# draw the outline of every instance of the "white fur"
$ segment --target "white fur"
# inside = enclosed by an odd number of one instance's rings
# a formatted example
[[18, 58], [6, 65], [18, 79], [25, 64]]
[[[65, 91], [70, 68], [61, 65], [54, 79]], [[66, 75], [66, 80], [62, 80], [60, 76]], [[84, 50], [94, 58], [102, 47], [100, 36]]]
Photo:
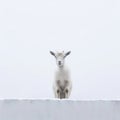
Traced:
[[[70, 74], [69, 70], [65, 67], [64, 62], [64, 58], [65, 54], [63, 51], [62, 53], [59, 57], [58, 54], [60, 53], [56, 53], [56, 55], [54, 52], [55, 58], [56, 56], [56, 61], [61, 60], [61, 65], [58, 64], [58, 62], [57, 62], [57, 66], [58, 66], [56, 71], [55, 72], [55, 80], [53, 86], [54, 93], [56, 98], [61, 98], [59, 99], [65, 98], [69, 98], [70, 94], [71, 94], [72, 84], [70, 76]], [[60, 58], [62, 59], [59, 59]]]

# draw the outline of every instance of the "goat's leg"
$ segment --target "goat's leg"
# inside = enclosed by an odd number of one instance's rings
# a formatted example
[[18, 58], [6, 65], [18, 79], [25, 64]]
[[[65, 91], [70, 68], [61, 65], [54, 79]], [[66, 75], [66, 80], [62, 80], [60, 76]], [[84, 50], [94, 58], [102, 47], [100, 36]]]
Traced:
[[65, 88], [64, 92], [65, 96], [65, 98], [69, 98], [69, 88]]
[[58, 87], [57, 86], [53, 86], [53, 89], [55, 98], [60, 98], [59, 91], [58, 92]]
[[65, 88], [64, 92], [65, 94], [65, 98], [69, 98], [69, 95], [70, 97], [72, 87], [70, 86], [69, 86]]

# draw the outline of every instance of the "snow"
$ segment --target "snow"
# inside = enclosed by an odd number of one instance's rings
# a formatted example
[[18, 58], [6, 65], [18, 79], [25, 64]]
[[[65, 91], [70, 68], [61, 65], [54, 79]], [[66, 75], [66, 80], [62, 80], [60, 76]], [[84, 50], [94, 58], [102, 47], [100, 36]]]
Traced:
[[12, 100], [0, 100], [0, 120], [120, 120], [120, 101], [104, 101], [100, 100], [94, 101], [88, 101], [70, 100], [66, 100], [48, 99], [41, 99], [21, 100], [13, 99], [15, 100], [10, 99]]

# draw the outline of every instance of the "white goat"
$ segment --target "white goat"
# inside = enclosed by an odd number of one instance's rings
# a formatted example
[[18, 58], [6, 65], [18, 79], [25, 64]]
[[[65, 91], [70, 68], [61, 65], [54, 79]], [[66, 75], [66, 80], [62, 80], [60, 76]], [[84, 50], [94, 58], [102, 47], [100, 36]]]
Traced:
[[71, 91], [72, 87], [72, 83], [70, 79], [70, 75], [68, 69], [67, 70], [64, 64], [64, 61], [65, 57], [69, 55], [71, 53], [70, 51], [66, 53], [63, 52], [65, 51], [61, 52], [57, 52], [55, 53], [51, 51], [49, 52], [56, 58], [56, 62], [58, 67], [55, 74], [55, 80], [53, 86], [55, 97], [58, 98], [62, 99], [63, 98], [69, 98]]

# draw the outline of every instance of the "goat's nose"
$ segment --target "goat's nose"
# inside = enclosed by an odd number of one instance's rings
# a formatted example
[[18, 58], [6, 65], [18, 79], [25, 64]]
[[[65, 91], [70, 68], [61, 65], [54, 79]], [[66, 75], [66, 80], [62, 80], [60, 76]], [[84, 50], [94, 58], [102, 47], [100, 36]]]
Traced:
[[61, 61], [58, 61], [58, 64], [61, 65]]

